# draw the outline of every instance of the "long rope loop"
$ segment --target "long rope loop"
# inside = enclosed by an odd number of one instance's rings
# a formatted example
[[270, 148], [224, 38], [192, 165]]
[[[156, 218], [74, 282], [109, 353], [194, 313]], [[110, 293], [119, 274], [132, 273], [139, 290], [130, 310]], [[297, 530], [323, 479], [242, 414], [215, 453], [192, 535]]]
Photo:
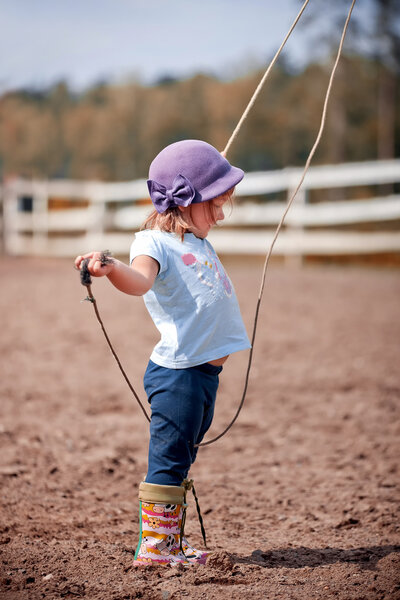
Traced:
[[319, 130], [312, 148], [308, 156], [302, 175], [296, 188], [290, 198], [276, 230], [265, 259], [261, 282], [256, 308], [251, 341], [251, 346], [245, 380], [244, 388], [239, 406], [232, 420], [224, 430], [217, 436], [207, 441], [197, 444], [196, 447], [205, 446], [215, 442], [225, 435], [230, 429], [236, 421], [243, 406], [247, 391], [252, 361], [258, 321], [260, 307], [265, 285], [266, 275], [269, 262], [274, 246], [287, 214], [304, 180], [312, 159], [319, 144], [325, 126], [327, 110], [333, 82], [342, 51], [344, 41], [353, 10], [356, 0], [352, 0], [352, 2], [344, 25], [336, 57], [330, 76], [324, 101]]
[[[276, 230], [265, 259], [256, 307], [251, 340], [251, 346], [241, 401], [233, 418], [227, 427], [217, 436], [209, 440], [195, 445], [195, 447], [205, 446], [215, 442], [224, 436], [231, 428], [236, 421], [241, 411], [246, 397], [253, 356], [260, 307], [265, 285], [266, 274], [269, 262], [274, 246], [287, 214], [291, 207], [304, 180], [312, 159], [319, 144], [325, 125], [328, 104], [334, 78], [341, 54], [348, 27], [356, 0], [352, 0], [342, 33], [335, 61], [331, 73], [324, 102], [319, 130], [316, 139], [307, 159], [304, 169], [298, 184], [289, 200]], [[139, 404], [146, 418], [150, 423], [150, 419], [143, 405], [128, 378], [113, 347], [106, 331], [98, 310], [96, 301], [92, 293], [90, 275], [87, 269], [87, 262], [82, 261], [81, 276], [81, 283], [86, 286], [88, 293], [87, 299], [92, 303], [99, 323], [112, 353], [131, 391]], [[272, 60], [229, 140], [223, 152], [225, 156], [239, 132], [255, 101], [285, 44], [310, 0], [306, 0], [280, 47]], [[109, 261], [110, 257], [106, 250], [103, 254], [104, 260]], [[198, 502], [195, 494], [196, 505], [199, 513]], [[205, 533], [202, 528], [202, 534], [205, 542]], [[199, 519], [202, 526], [202, 520], [199, 515]], [[182, 515], [184, 520], [186, 515]]]
[[[150, 422], [150, 418], [147, 413], [138, 395], [132, 385], [126, 373], [112, 344], [105, 328], [98, 309], [96, 300], [91, 289], [91, 277], [88, 268], [89, 259], [82, 260], [81, 269], [81, 282], [87, 289], [88, 296], [84, 299], [91, 302], [93, 306], [97, 319], [100, 325], [109, 347], [128, 386], [138, 403], [147, 421]], [[102, 265], [112, 261], [112, 259], [108, 252], [109, 251], [103, 251], [101, 257]]]
[[[272, 69], [281, 52], [292, 32], [296, 26], [306, 7], [310, 0], [305, 0], [303, 5], [271, 62], [258, 85], [230, 138], [222, 154], [226, 155], [254, 104]], [[125, 380], [138, 403], [146, 419], [150, 422], [150, 419], [146, 411], [135, 390], [130, 382], [114, 349], [106, 331], [98, 310], [96, 301], [91, 291], [91, 283], [90, 274], [87, 269], [87, 262], [83, 261], [81, 272], [81, 283], [87, 287], [88, 293], [87, 299], [92, 303], [99, 323], [111, 351]], [[224, 431], [224, 432], [212, 440], [196, 445], [199, 446], [208, 445], [220, 438], [230, 429], [236, 420], [242, 408], [247, 390], [249, 374], [252, 360], [253, 349], [253, 345], [258, 317], [260, 298], [256, 307], [255, 326], [253, 330], [252, 343], [246, 377], [244, 392], [237, 412], [233, 420]], [[106, 251], [102, 253], [102, 257], [106, 262], [110, 257], [109, 253]]]

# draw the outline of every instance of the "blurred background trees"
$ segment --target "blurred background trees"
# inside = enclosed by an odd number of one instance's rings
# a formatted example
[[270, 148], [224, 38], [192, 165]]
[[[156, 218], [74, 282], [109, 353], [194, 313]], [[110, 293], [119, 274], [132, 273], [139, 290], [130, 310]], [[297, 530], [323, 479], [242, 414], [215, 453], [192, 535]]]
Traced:
[[[361, 55], [369, 59], [375, 65], [374, 78], [374, 89], [370, 89], [372, 106], [375, 110], [377, 119], [376, 130], [377, 159], [393, 158], [396, 154], [396, 126], [396, 104], [398, 100], [397, 90], [400, 72], [400, 0], [368, 0], [371, 9], [369, 21], [361, 19], [356, 7], [353, 13], [348, 36], [346, 42], [347, 55], [354, 56]], [[336, 30], [328, 27], [334, 22], [339, 30], [343, 25], [343, 13], [349, 6], [349, 0], [339, 0], [334, 3], [316, 3], [312, 10], [301, 23], [302, 28], [315, 24], [314, 33], [309, 36], [311, 44], [325, 45], [329, 54], [336, 47]], [[357, 72], [348, 72], [348, 61], [345, 61], [338, 76], [339, 82], [335, 83], [339, 91], [333, 99], [331, 113], [331, 129], [333, 146], [338, 159], [341, 160], [347, 121], [344, 108], [343, 86], [350, 82], [356, 83]], [[354, 106], [358, 108], [357, 101]]]
[[[23, 90], [4, 94], [0, 99], [0, 166], [2, 178], [11, 176], [124, 180], [146, 177], [149, 164], [162, 147], [179, 139], [190, 138], [204, 139], [222, 150], [263, 73], [256, 71], [230, 81], [223, 81], [206, 74], [198, 74], [188, 79], [178, 80], [167, 75], [150, 87], [135, 81], [116, 86], [101, 82], [80, 94], [74, 93], [63, 80], [44, 90]], [[400, 155], [399, 77], [400, 67], [399, 0], [374, 0], [376, 18], [367, 32], [354, 16], [354, 34], [340, 64], [330, 104], [328, 126], [314, 162], [322, 164], [392, 157]], [[274, 169], [303, 164], [315, 137], [332, 60], [328, 58], [326, 63], [309, 63], [302, 72], [294, 72], [283, 59], [279, 62], [243, 127], [229, 158], [247, 171]], [[329, 56], [333, 50], [329, 45], [329, 36], [324, 36]], [[315, 22], [320, 18], [317, 11], [313, 15]]]

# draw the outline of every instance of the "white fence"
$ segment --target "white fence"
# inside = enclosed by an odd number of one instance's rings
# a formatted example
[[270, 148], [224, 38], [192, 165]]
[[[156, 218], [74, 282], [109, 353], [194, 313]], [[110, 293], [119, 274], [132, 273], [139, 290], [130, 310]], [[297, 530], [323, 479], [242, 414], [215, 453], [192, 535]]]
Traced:
[[[2, 227], [4, 252], [13, 255], [71, 256], [94, 249], [108, 248], [116, 255], [127, 254], [133, 235], [152, 208], [146, 201], [148, 194], [145, 180], [113, 183], [68, 181], [32, 181], [15, 179], [2, 186], [3, 212]], [[276, 255], [331, 255], [393, 253], [400, 253], [400, 194], [361, 200], [307, 203], [308, 190], [358, 187], [363, 190], [368, 186], [400, 183], [400, 159], [396, 160], [346, 164], [310, 168], [296, 200], [288, 214], [274, 250]], [[239, 201], [220, 227], [211, 231], [209, 238], [220, 253], [253, 254], [264, 254], [268, 248], [286, 203], [269, 200], [259, 201], [257, 197], [285, 192], [288, 198], [298, 183], [302, 170], [291, 168], [279, 171], [248, 173], [235, 191]]]

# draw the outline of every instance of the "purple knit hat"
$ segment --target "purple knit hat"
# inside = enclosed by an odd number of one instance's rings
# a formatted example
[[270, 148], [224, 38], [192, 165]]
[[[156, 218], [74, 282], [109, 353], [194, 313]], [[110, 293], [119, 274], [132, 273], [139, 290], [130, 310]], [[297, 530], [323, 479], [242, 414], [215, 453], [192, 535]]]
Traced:
[[159, 213], [163, 213], [169, 208], [179, 206], [188, 206], [193, 203], [205, 202], [223, 194], [235, 186], [242, 180], [244, 173], [241, 169], [233, 166], [222, 156], [218, 150], [206, 142], [198, 140], [184, 140], [172, 144], [163, 149], [155, 158], [150, 166], [147, 184], [152, 202]]

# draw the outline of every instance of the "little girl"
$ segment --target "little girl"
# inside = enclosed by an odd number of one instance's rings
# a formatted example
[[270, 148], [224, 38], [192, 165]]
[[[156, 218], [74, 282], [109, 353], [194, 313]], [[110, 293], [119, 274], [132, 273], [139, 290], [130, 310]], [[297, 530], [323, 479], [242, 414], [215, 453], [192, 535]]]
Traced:
[[208, 554], [192, 548], [181, 534], [183, 509], [185, 505], [188, 472], [196, 457], [197, 447], [212, 423], [215, 400], [222, 366], [230, 354], [250, 347], [233, 287], [207, 237], [211, 227], [224, 218], [223, 206], [230, 203], [234, 188], [243, 178], [243, 171], [231, 165], [213, 146], [198, 140], [186, 140], [169, 145], [158, 154], [150, 166], [148, 188], [155, 209], [145, 222], [143, 230], [136, 234], [130, 253], [130, 267], [117, 260], [104, 265], [99, 251], [76, 257], [75, 264], [80, 269], [83, 259], [88, 259], [88, 270], [94, 276], [107, 276], [115, 287], [128, 294], [144, 297], [145, 304], [161, 336], [151, 355], [144, 379], [144, 385], [151, 408], [150, 438], [147, 475], [139, 490], [141, 520], [140, 537], [135, 557], [135, 564], [205, 563]]

